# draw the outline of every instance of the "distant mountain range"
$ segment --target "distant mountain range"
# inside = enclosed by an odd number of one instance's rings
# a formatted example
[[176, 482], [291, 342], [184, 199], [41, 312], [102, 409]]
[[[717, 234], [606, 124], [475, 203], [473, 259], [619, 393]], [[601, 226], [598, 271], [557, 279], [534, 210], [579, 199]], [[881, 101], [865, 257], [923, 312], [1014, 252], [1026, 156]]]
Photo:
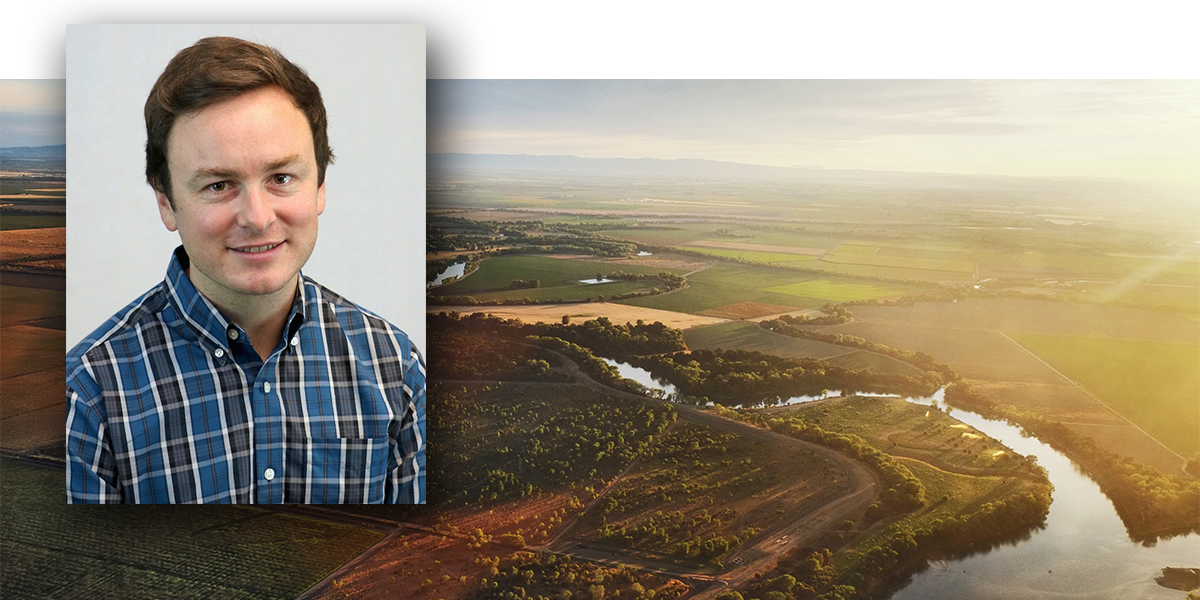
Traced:
[[1142, 196], [1152, 191], [1156, 195], [1168, 190], [1173, 194], [1188, 192], [1167, 184], [1161, 186], [1128, 180], [1068, 177], [1039, 177], [921, 172], [834, 169], [816, 167], [780, 167], [698, 159], [614, 158], [588, 158], [566, 155], [515, 155], [448, 153], [433, 153], [426, 156], [430, 178], [467, 173], [500, 172], [565, 176], [618, 176], [638, 178], [688, 180], [699, 182], [728, 181], [765, 181], [898, 188], [951, 189], [986, 189], [1031, 192], [1037, 194], [1060, 194], [1113, 197]]
[[42, 170], [65, 171], [65, 145], [51, 145], [47, 146], [28, 147], [28, 146], [0, 148], [0, 170]]

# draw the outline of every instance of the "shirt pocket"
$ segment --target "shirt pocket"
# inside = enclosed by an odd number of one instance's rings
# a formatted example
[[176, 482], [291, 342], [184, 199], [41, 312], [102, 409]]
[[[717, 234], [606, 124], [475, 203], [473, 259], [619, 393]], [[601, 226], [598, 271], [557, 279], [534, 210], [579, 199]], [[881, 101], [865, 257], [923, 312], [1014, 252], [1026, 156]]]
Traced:
[[311, 504], [363, 504], [383, 502], [386, 480], [389, 469], [388, 438], [340, 438], [309, 438], [311, 474], [310, 478]]

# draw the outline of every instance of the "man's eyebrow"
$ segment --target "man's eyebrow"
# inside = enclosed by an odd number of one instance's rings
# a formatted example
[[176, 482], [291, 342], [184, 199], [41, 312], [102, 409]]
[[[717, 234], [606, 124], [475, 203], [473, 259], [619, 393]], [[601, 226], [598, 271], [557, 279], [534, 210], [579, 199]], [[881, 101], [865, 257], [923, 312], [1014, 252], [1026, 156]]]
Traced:
[[[237, 178], [243, 174], [240, 171], [222, 168], [203, 168], [196, 171], [194, 175], [186, 181], [190, 185], [195, 185], [204, 180], [216, 178], [219, 179], [230, 179]], [[264, 171], [273, 171], [288, 167], [303, 166], [303, 158], [298, 154], [294, 154], [274, 161], [264, 166]]]
[[287, 167], [298, 165], [303, 165], [303, 158], [298, 154], [294, 154], [275, 161], [266, 165], [265, 170], [272, 171]]

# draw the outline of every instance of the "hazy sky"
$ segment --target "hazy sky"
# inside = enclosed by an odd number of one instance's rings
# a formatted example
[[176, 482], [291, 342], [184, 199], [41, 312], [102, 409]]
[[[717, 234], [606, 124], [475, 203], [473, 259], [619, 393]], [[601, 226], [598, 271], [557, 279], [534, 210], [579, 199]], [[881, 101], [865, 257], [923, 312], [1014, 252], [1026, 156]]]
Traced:
[[0, 79], [0, 147], [61, 145], [65, 143], [65, 84], [63, 79], [31, 80]]
[[1200, 80], [1144, 81], [796, 80], [430, 80], [429, 85], [429, 152], [569, 155], [596, 157], [702, 158], [764, 165], [985, 174], [1110, 177], [1200, 184]]

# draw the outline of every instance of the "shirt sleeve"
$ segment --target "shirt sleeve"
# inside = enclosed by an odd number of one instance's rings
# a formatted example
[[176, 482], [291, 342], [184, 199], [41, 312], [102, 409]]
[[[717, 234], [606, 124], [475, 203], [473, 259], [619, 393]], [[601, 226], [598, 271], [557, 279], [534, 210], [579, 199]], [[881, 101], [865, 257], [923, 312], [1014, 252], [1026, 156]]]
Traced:
[[68, 386], [66, 391], [67, 411], [66, 436], [66, 484], [68, 504], [91, 503], [121, 503], [123, 499], [116, 475], [116, 462], [107, 433], [107, 424], [91, 399], [80, 394]]
[[425, 422], [426, 400], [425, 365], [418, 351], [409, 344], [409, 354], [405, 370], [403, 388], [405, 396], [399, 436], [393, 450], [396, 465], [388, 475], [386, 503], [424, 504], [426, 500], [426, 427]]

